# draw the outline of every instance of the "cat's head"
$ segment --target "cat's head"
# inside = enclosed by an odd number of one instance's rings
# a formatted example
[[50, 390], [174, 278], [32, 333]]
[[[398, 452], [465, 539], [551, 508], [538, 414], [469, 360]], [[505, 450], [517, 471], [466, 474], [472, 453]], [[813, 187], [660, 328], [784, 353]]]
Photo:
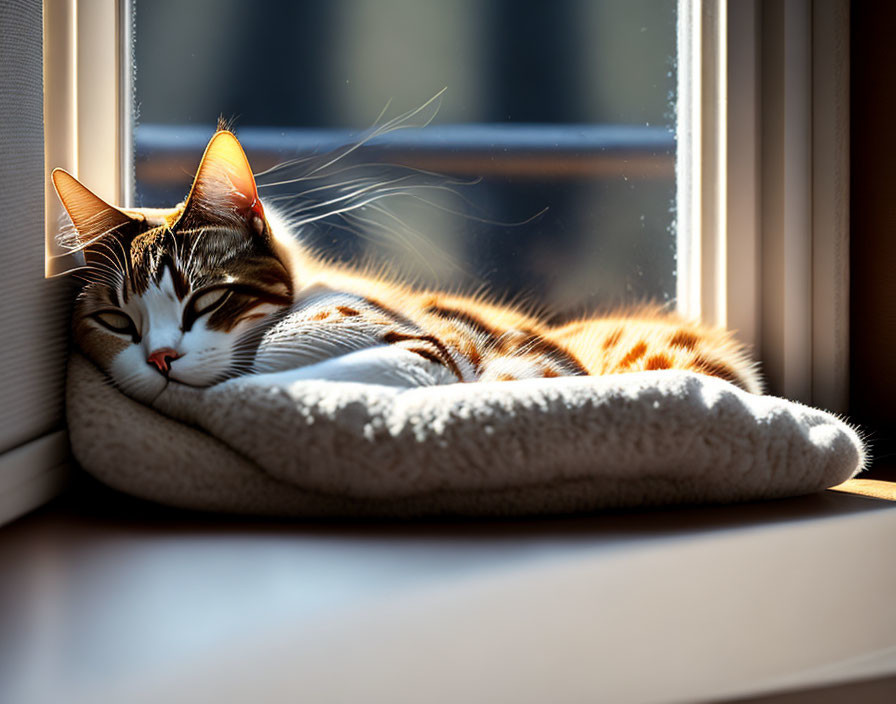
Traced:
[[68, 174], [58, 169], [53, 174], [54, 185], [74, 225], [77, 249], [82, 251], [87, 265], [79, 271], [85, 282], [76, 302], [73, 325], [76, 343], [122, 390], [141, 401], [150, 402], [172, 381], [195, 386], [209, 386], [239, 371], [251, 356], [252, 335], [271, 316], [292, 303], [294, 287], [289, 250], [275, 238], [257, 193], [255, 181], [243, 150], [232, 133], [220, 130], [211, 138], [186, 201], [168, 210], [124, 210], [109, 205]]

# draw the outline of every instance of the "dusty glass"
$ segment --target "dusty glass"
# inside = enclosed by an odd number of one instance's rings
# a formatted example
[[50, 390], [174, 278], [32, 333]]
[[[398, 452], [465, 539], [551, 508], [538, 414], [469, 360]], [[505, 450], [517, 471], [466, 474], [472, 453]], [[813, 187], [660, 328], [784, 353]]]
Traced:
[[[374, 123], [388, 104], [381, 121], [421, 106], [440, 91], [445, 93], [408, 122], [430, 122], [424, 129], [403, 129], [378, 138], [340, 162], [376, 170], [339, 172], [346, 178], [407, 178], [424, 190], [369, 203], [351, 212], [306, 222], [299, 234], [315, 247], [339, 258], [387, 260], [421, 282], [463, 290], [484, 287], [504, 297], [536, 303], [561, 317], [648, 299], [670, 302], [675, 290], [674, 118], [676, 1], [672, 0], [530, 0], [320, 0], [299, 2], [247, 0], [138, 0], [136, 7], [136, 204], [160, 206], [181, 200], [218, 116], [231, 119], [256, 171], [346, 145]], [[321, 192], [305, 179], [265, 192], [300, 215], [314, 211]], [[261, 183], [301, 177], [296, 168], [259, 177]], [[335, 174], [324, 185], [337, 188]]]

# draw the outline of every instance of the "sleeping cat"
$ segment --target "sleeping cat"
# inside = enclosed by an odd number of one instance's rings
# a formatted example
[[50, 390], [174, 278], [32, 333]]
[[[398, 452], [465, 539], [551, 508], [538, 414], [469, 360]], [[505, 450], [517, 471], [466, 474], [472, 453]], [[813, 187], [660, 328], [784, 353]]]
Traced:
[[106, 203], [62, 169], [53, 171], [54, 185], [73, 223], [78, 246], [87, 264], [79, 271], [85, 282], [74, 307], [74, 339], [81, 350], [106, 372], [124, 393], [149, 404], [171, 383], [202, 387], [250, 373], [262, 384], [305, 379], [345, 380], [406, 386], [679, 369], [718, 376], [754, 393], [762, 392], [760, 379], [744, 348], [728, 333], [649, 308], [552, 326], [517, 309], [494, 304], [485, 299], [420, 290], [381, 275], [327, 262], [305, 250], [289, 227], [261, 200], [247, 159], [235, 135], [220, 129], [209, 142], [186, 201], [169, 209], [119, 209]]

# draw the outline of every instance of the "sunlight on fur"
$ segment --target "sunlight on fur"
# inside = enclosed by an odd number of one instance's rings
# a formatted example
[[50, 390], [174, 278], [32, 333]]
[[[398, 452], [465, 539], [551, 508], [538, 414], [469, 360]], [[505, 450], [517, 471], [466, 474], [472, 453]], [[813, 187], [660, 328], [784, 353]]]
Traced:
[[123, 209], [107, 204], [65, 171], [54, 170], [53, 181], [72, 223], [61, 238], [70, 249], [82, 253], [85, 264], [73, 273], [83, 281], [74, 312], [74, 341], [124, 393], [149, 404], [170, 384], [206, 387], [238, 375], [291, 372], [297, 378], [334, 379], [403, 386], [608, 374], [680, 368], [718, 377], [756, 394], [762, 387], [755, 365], [730, 333], [683, 319], [650, 305], [552, 326], [533, 310], [503, 304], [481, 292], [474, 295], [419, 289], [382, 266], [337, 264], [302, 246], [302, 228], [324, 217], [359, 225], [389, 197], [447, 188], [445, 179], [434, 174], [384, 178], [374, 169], [354, 170], [336, 184], [320, 184], [315, 177], [340, 169], [340, 160], [373, 136], [403, 126], [408, 114], [372, 131], [361, 141], [309, 165], [302, 175], [278, 180], [275, 169], [271, 185], [295, 185], [298, 194], [263, 200], [244, 151], [233, 133], [220, 128], [209, 142], [186, 200], [168, 209]]

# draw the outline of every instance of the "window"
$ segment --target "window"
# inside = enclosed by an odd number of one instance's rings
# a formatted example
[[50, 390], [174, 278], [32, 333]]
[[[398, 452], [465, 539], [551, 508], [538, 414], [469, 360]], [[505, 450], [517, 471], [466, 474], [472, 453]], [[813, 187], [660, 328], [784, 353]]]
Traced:
[[[846, 409], [848, 226], [846, 5], [703, 0], [616, 2], [612, 0], [417, 2], [413, 0], [257, 3], [247, 16], [237, 0], [183, 14], [175, 2], [136, 3], [136, 199], [144, 205], [171, 203], [181, 198], [216, 115], [234, 116], [254, 164], [264, 166], [346, 142], [372, 119], [390, 96], [402, 110], [419, 104], [442, 85], [449, 87], [428, 129], [394, 133], [371, 145], [360, 158], [417, 166], [480, 182], [425, 208], [410, 200], [390, 202], [391, 215], [347, 233], [337, 219], [303, 229], [302, 236], [327, 252], [353, 259], [367, 252], [395, 260], [415, 279], [441, 286], [485, 287], [512, 299], [535, 300], [560, 316], [650, 299], [674, 305], [684, 314], [733, 329], [760, 357], [771, 391], [841, 411]], [[216, 42], [209, 41], [212, 15]]]
[[392, 163], [439, 172], [454, 180], [453, 194], [428, 190], [424, 206], [412, 199], [394, 199], [387, 204], [391, 217], [368, 207], [348, 223], [336, 217], [303, 228], [301, 236], [322, 250], [349, 260], [370, 254], [395, 261], [414, 278], [435, 285], [471, 289], [483, 286], [510, 298], [535, 301], [562, 315], [644, 299], [670, 301], [675, 298], [674, 127], [676, 1], [559, 0], [551, 3], [510, 0], [385, 0], [226, 2], [193, 2], [188, 13], [178, 1], [135, 3], [136, 203], [144, 206], [167, 205], [181, 200], [218, 115], [232, 117], [255, 170], [345, 144], [371, 123], [391, 99], [386, 118], [419, 106], [444, 87], [445, 93], [411, 122], [433, 121], [426, 129], [394, 131], [354, 154], [355, 161]]
[[[549, 205], [552, 210], [528, 223], [487, 228], [475, 218], [445, 219], [423, 228], [442, 249], [484, 253], [473, 272], [498, 288], [543, 289], [553, 303], [591, 305], [648, 296], [673, 299], [681, 310], [734, 328], [758, 350], [773, 391], [842, 411], [846, 389], [847, 295], [847, 3], [679, 0], [678, 4], [565, 2], [510, 36], [494, 29], [488, 41], [476, 35], [518, 13], [519, 3], [490, 3], [489, 22], [439, 18], [444, 35], [464, 40], [459, 69], [440, 59], [431, 65], [470, 76], [476, 88], [450, 88], [429, 138], [380, 144], [392, 156], [429, 154], [452, 174], [443, 144], [455, 130], [468, 155], [478, 148], [490, 164], [497, 151], [540, 143], [533, 162], [543, 172], [546, 143], [562, 157], [551, 181], [522, 177], [520, 163], [508, 158], [463, 197], [480, 197], [484, 219], [520, 223]], [[123, 203], [165, 197], [140, 160], [152, 150], [169, 173], [193, 169], [201, 146], [218, 112], [244, 110], [232, 103], [215, 106], [213, 114], [180, 113], [177, 123], [164, 125], [161, 117], [182, 109], [189, 96], [175, 93], [176, 79], [161, 85], [161, 95], [141, 97], [141, 52], [155, 48], [141, 41], [141, 4], [102, 3], [44, 0], [44, 140], [46, 165], [67, 167], [109, 201]], [[61, 309], [68, 293], [50, 282], [30, 309], [23, 304], [14, 323], [53, 343], [39, 360], [28, 347], [4, 349], [17, 403], [30, 403], [47, 411], [0, 446], [0, 477], [21, 487], [44, 472], [40, 490], [27, 491], [6, 517], [42, 500], [57, 487], [65, 443], [60, 433], [65, 323], [42, 312]], [[325, 138], [340, 140], [375, 117], [386, 96], [366, 76], [385, 73], [365, 61], [378, 33], [401, 21], [400, 3], [370, 17], [371, 4], [340, 2], [304, 3], [302, 12], [318, 13], [331, 34], [290, 45], [291, 54], [304, 58], [301, 95], [322, 79], [308, 53], [332, 46], [337, 28], [356, 39], [339, 57], [355, 56], [356, 92], [348, 86], [333, 105], [296, 105], [298, 129], [266, 152], [268, 159], [310, 148], [316, 137], [303, 129], [326, 127]], [[473, 75], [522, 54], [515, 42], [527, 36], [541, 60], [518, 74], [553, 96], [570, 91], [558, 84], [571, 71], [579, 84], [597, 91], [593, 57], [607, 45], [644, 49], [660, 87], [646, 103], [650, 116], [633, 108], [601, 113], [593, 94], [533, 102], [528, 87], [501, 86], [501, 75]], [[451, 80], [421, 70], [419, 82], [403, 81], [395, 102], [413, 106]], [[610, 223], [634, 245], [613, 265], [600, 247], [610, 247], [593, 225]], [[555, 129], [571, 136], [569, 125], [622, 124], [613, 151], [604, 128], [589, 128], [563, 147]], [[552, 265], [541, 270], [509, 243], [538, 243], [544, 231], [554, 235], [538, 254]], [[609, 31], [598, 18], [621, 7], [631, 8], [637, 18], [625, 31]], [[248, 128], [265, 125], [261, 113], [238, 115], [248, 145], [264, 163], [265, 151]], [[669, 92], [677, 92], [676, 136], [678, 146], [675, 181], [671, 174]], [[135, 132], [130, 35], [136, 17], [138, 121]], [[540, 22], [570, 30], [564, 45], [541, 44]], [[50, 190], [46, 202], [46, 231], [54, 236], [60, 206]], [[235, 17], [234, 2], [218, 2], [206, 16]], [[19, 0], [15, 13], [34, 19], [37, 3]], [[593, 265], [596, 285], [571, 286]], [[253, 86], [261, 109], [267, 87], [259, 73]], [[431, 40], [426, 47], [435, 58], [454, 49]], [[653, 40], [677, 18], [677, 36]], [[652, 166], [633, 178], [630, 169], [645, 158]], [[580, 176], [599, 161], [608, 168], [599, 175]], [[415, 12], [434, 11], [446, 4], [415, 4]], [[521, 284], [516, 276], [529, 270], [541, 278]], [[574, 274], [564, 267], [580, 257], [585, 265]], [[48, 271], [65, 267], [65, 261], [49, 257]], [[481, 174], [469, 161], [457, 175]], [[579, 233], [591, 236], [576, 257]], [[454, 3], [471, 13], [483, 3]], [[170, 68], [174, 78], [196, 66]], [[661, 252], [652, 258], [639, 249], [648, 246]], [[624, 205], [616, 216], [606, 215], [617, 202]], [[562, 73], [549, 73], [555, 55]], [[283, 75], [273, 94], [284, 96]], [[21, 219], [16, 237], [29, 234]], [[252, 9], [259, 18], [273, 5]], [[28, 467], [20, 477], [7, 467]], [[670, 230], [674, 201], [677, 231]]]

